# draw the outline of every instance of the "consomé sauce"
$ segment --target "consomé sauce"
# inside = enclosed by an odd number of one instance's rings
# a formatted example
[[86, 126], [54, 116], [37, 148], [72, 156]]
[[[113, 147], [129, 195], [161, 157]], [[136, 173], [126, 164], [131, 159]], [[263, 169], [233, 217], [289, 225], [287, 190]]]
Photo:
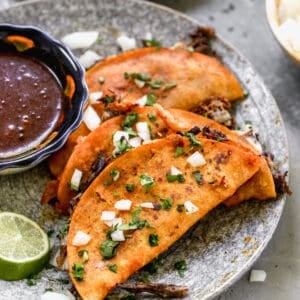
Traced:
[[63, 115], [64, 103], [64, 97], [62, 88], [56, 77], [47, 67], [37, 60], [23, 54], [12, 52], [0, 52], [0, 159], [11, 157], [23, 153], [36, 147], [41, 143], [53, 132], [60, 122]]

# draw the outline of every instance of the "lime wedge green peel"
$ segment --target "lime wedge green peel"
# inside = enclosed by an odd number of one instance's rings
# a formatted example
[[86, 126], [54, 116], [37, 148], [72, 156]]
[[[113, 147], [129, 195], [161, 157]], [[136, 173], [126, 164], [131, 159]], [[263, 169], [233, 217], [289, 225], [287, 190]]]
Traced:
[[49, 258], [50, 248], [49, 240], [47, 235], [36, 223], [24, 216], [19, 214], [8, 212], [0, 212], [0, 279], [7, 280], [19, 280], [40, 272]]

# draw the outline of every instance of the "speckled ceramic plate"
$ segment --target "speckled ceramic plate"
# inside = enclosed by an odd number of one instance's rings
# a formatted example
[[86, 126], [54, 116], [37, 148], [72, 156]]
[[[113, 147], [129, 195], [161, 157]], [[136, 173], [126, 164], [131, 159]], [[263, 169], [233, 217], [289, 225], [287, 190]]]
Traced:
[[[159, 270], [159, 274], [150, 278], [155, 281], [189, 285], [189, 299], [207, 299], [215, 297], [235, 282], [248, 269], [261, 253], [272, 236], [280, 218], [284, 203], [284, 197], [280, 197], [274, 201], [262, 202], [251, 201], [233, 209], [219, 207], [213, 211], [170, 249], [165, 257], [165, 263]], [[133, 0], [55, 0], [31, 1], [5, 11], [0, 11], [0, 20], [4, 22], [37, 25], [47, 30], [57, 38], [74, 31], [87, 30], [98, 30], [103, 40], [93, 47], [102, 56], [113, 54], [118, 52], [115, 40], [117, 32], [124, 32], [140, 41], [146, 32], [152, 32], [154, 37], [168, 46], [179, 40], [197, 26], [196, 22], [179, 13], [150, 3]], [[248, 62], [233, 48], [218, 38], [213, 46], [225, 63], [239, 78], [251, 95], [237, 106], [236, 115], [238, 122], [251, 120], [255, 129], [259, 132], [264, 149], [273, 152], [282, 171], [288, 170], [288, 150], [284, 127], [277, 105], [259, 77]], [[39, 200], [49, 176], [46, 166], [42, 165], [23, 174], [0, 177], [0, 209], [22, 213], [36, 220], [46, 229], [56, 228], [66, 220], [58, 216], [48, 207], [41, 208]], [[61, 282], [68, 278], [66, 273], [53, 270], [44, 270], [35, 286], [27, 286], [26, 281], [14, 282], [0, 282], [0, 299], [39, 299], [40, 295], [48, 288], [55, 290], [65, 290], [68, 286]], [[172, 268], [173, 263], [179, 259], [187, 259], [188, 269], [183, 279]]]

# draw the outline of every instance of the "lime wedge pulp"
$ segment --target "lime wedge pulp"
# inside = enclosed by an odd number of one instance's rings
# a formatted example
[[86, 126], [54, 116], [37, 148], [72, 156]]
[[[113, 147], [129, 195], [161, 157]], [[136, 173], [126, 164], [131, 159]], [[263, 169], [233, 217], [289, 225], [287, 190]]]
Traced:
[[47, 234], [33, 221], [22, 215], [10, 212], [0, 212], [0, 279], [7, 280], [19, 280], [40, 272], [49, 258], [50, 246]]

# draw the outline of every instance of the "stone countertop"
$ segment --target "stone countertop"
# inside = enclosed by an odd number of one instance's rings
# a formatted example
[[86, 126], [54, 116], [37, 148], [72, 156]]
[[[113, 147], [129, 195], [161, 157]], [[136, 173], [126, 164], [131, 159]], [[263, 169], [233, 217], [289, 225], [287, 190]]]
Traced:
[[[252, 268], [266, 270], [267, 278], [264, 283], [248, 283], [249, 273], [245, 274], [239, 281], [226, 292], [216, 299], [221, 300], [246, 300], [250, 299], [261, 300], [279, 300], [283, 299], [296, 300], [300, 299], [300, 236], [298, 227], [300, 227], [300, 203], [297, 198], [300, 193], [300, 179], [296, 176], [300, 174], [300, 68], [289, 60], [274, 39], [268, 26], [265, 14], [264, 0], [243, 0], [239, 1], [229, 0], [155, 0], [156, 3], [163, 4], [188, 15], [202, 23], [214, 27], [219, 35], [234, 46], [249, 59], [263, 79], [275, 98], [281, 111], [286, 127], [290, 149], [290, 184], [293, 194], [287, 201], [282, 218], [273, 238], [262, 255]], [[19, 0], [0, 0], [0, 9], [21, 1]]]

